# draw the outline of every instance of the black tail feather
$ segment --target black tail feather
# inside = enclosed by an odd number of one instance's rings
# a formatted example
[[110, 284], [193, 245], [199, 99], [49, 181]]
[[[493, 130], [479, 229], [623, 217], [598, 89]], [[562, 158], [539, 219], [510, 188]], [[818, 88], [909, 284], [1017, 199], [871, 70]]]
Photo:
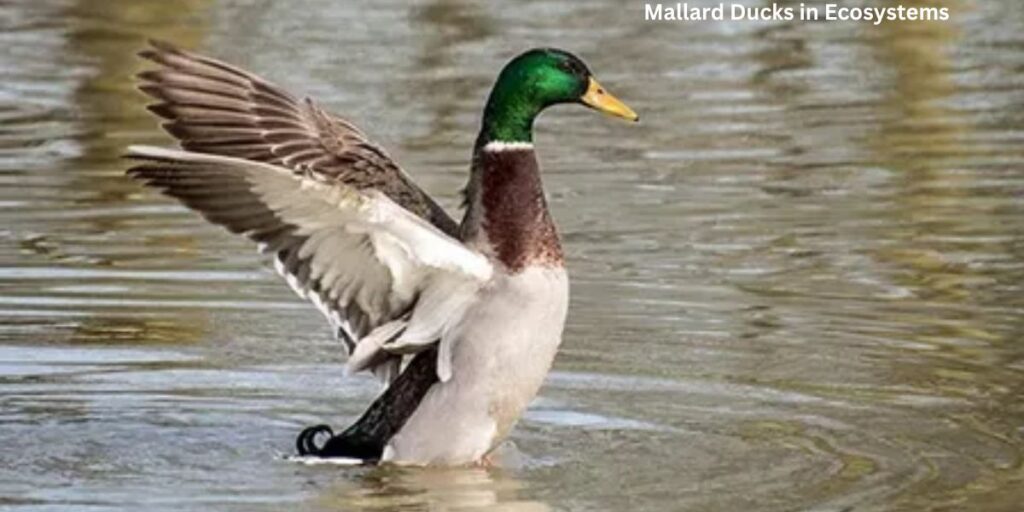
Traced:
[[430, 387], [438, 381], [436, 370], [437, 350], [435, 346], [416, 355], [405, 370], [369, 408], [358, 421], [341, 433], [330, 438], [322, 448], [317, 449], [315, 454], [322, 457], [343, 457], [360, 459], [366, 461], [379, 461], [386, 444], [402, 427], [418, 406]]

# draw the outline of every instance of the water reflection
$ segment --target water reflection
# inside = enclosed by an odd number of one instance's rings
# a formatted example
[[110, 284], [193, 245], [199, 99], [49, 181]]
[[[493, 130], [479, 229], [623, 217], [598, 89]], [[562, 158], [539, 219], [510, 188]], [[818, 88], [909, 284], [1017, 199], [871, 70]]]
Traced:
[[[894, 204], [894, 223], [900, 223], [904, 231], [900, 244], [878, 249], [876, 255], [880, 264], [904, 268], [893, 276], [923, 301], [944, 306], [951, 314], [943, 316], [905, 312], [907, 320], [917, 325], [913, 339], [969, 364], [988, 353], [977, 348], [1014, 340], [1004, 337], [1005, 324], [977, 315], [978, 307], [997, 306], [980, 292], [993, 284], [992, 277], [963, 262], [978, 250], [985, 250], [988, 258], [1012, 260], [1011, 244], [978, 242], [977, 236], [982, 234], [986, 240], [1011, 240], [1017, 233], [1013, 227], [999, 223], [1000, 193], [986, 184], [987, 173], [963, 172], [972, 166], [970, 156], [987, 150], [987, 140], [963, 110], [950, 105], [960, 88], [947, 71], [955, 65], [949, 54], [963, 34], [955, 27], [939, 22], [917, 21], [887, 29], [874, 45], [880, 63], [894, 71], [891, 92], [881, 106], [891, 112], [871, 141], [881, 164], [897, 172], [896, 181], [902, 190]], [[967, 383], [950, 383], [951, 387], [962, 387]]]
[[[147, 115], [131, 78], [143, 67], [135, 56], [147, 37], [180, 40], [193, 46], [205, 31], [200, 17], [195, 19], [198, 23], [181, 23], [182, 18], [201, 10], [209, 3], [202, 0], [178, 0], [147, 5], [124, 1], [76, 0], [67, 4], [58, 16], [71, 22], [66, 33], [66, 51], [63, 57], [70, 63], [88, 63], [89, 71], [73, 90], [73, 101], [80, 117], [76, 140], [81, 152], [63, 163], [67, 189], [89, 192], [73, 200], [73, 208], [88, 212], [123, 208], [129, 195], [138, 193], [137, 187], [123, 179], [121, 166], [112, 164], [118, 161], [126, 144], [138, 133], [151, 132], [152, 118]], [[75, 228], [96, 237], [104, 237], [129, 230], [133, 219], [128, 215], [100, 215], [85, 213]], [[191, 241], [178, 238], [158, 239], [141, 241], [149, 251], [168, 254], [188, 249]], [[109, 318], [94, 318], [82, 324], [83, 332], [102, 332], [108, 328], [112, 334], [130, 327]], [[184, 324], [197, 327], [205, 322], [201, 315], [191, 314]], [[105, 266], [121, 266], [115, 254], [100, 262]], [[182, 341], [187, 341], [186, 333], [203, 336], [203, 329], [194, 328], [182, 331]], [[128, 320], [135, 327], [146, 324], [146, 320]]]
[[[964, 84], [955, 81], [949, 71], [958, 65], [951, 56], [964, 34], [956, 25], [926, 21], [888, 25], [871, 44], [878, 62], [892, 70], [891, 86], [880, 106], [888, 111], [876, 135], [869, 139], [880, 164], [896, 172], [893, 180], [902, 190], [893, 202], [893, 222], [904, 230], [897, 243], [876, 250], [875, 257], [880, 265], [896, 267], [893, 278], [931, 308], [900, 308], [892, 313], [895, 320], [915, 326], [907, 336], [945, 361], [943, 365], [894, 366], [899, 381], [923, 381], [923, 385], [944, 390], [943, 394], [967, 396], [985, 395], [998, 409], [1019, 401], [1016, 394], [998, 383], [1006, 379], [1002, 345], [1019, 341], [1013, 334], [1017, 320], [1009, 323], [979, 313], [986, 308], [998, 307], [983, 291], [995, 283], [979, 266], [966, 263], [979, 249], [995, 260], [1014, 260], [1009, 245], [978, 241], [1009, 240], [1018, 234], [1015, 228], [999, 222], [1000, 192], [987, 185], [988, 172], [963, 172], [973, 166], [971, 156], [989, 151], [989, 141], [970, 118], [970, 106], [954, 102]], [[990, 437], [976, 441], [991, 446], [990, 451], [967, 464], [963, 462], [937, 463], [947, 477], [974, 465], [978, 476], [969, 486], [964, 476], [953, 491], [946, 481], [937, 492], [947, 494], [950, 499], [986, 502], [994, 488], [990, 471], [1020, 473], [1021, 453], [992, 429], [999, 417], [952, 414], [948, 420], [962, 429], [979, 429]], [[938, 449], [955, 450], [956, 441], [938, 436], [929, 440]], [[956, 3], [949, 3], [957, 14], [965, 14]]]
[[517, 497], [525, 484], [505, 471], [476, 468], [420, 469], [392, 467], [380, 467], [368, 471], [355, 480], [346, 480], [331, 485], [314, 501], [316, 510], [434, 510], [438, 511], [477, 510], [512, 512], [542, 512], [552, 510], [549, 506], [541, 502]]

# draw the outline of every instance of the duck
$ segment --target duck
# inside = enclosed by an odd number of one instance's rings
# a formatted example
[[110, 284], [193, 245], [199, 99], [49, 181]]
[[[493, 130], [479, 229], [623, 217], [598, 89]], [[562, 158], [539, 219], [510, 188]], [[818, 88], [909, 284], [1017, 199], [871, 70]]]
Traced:
[[347, 355], [345, 373], [369, 372], [382, 381], [382, 391], [361, 417], [337, 434], [329, 425], [314, 425], [301, 431], [294, 442], [300, 457], [355, 459], [362, 462], [420, 466], [457, 466], [486, 464], [540, 390], [561, 343], [569, 302], [569, 283], [560, 236], [547, 204], [532, 129], [539, 114], [554, 105], [575, 104], [636, 123], [639, 115], [599, 84], [583, 60], [564, 50], [538, 47], [517, 55], [501, 69], [487, 99], [472, 154], [461, 222], [457, 222], [384, 151], [350, 120], [329, 113], [313, 99], [296, 96], [276, 84], [225, 62], [157, 40], [138, 54], [151, 65], [136, 76], [139, 89], [155, 101], [146, 107], [177, 142], [177, 148], [130, 145], [128, 176], [175, 199], [210, 222], [253, 241], [297, 295], [311, 302], [324, 316]]

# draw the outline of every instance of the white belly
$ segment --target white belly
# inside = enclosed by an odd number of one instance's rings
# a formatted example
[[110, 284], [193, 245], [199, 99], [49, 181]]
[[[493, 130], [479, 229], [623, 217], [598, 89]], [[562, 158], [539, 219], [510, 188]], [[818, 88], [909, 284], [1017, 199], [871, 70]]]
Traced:
[[451, 358], [452, 376], [447, 382], [438, 382], [429, 390], [416, 410], [385, 448], [382, 460], [402, 464], [431, 465], [461, 465], [478, 461], [498, 444], [509, 432], [538, 391], [548, 372], [560, 342], [568, 306], [568, 279], [563, 268], [532, 267], [512, 276], [500, 275], [484, 290], [462, 318], [445, 336], [453, 341]]

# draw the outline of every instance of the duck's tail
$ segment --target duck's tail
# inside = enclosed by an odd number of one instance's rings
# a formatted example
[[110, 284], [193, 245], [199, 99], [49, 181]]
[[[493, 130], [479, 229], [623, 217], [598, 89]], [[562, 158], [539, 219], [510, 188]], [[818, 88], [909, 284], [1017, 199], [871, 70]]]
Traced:
[[339, 434], [332, 436], [321, 448], [316, 448], [307, 454], [323, 457], [343, 457], [360, 459], [367, 462], [379, 461], [388, 442], [402, 427], [418, 406], [430, 387], [438, 381], [436, 368], [437, 356], [436, 345], [415, 356], [405, 369], [373, 403], [358, 421]]

